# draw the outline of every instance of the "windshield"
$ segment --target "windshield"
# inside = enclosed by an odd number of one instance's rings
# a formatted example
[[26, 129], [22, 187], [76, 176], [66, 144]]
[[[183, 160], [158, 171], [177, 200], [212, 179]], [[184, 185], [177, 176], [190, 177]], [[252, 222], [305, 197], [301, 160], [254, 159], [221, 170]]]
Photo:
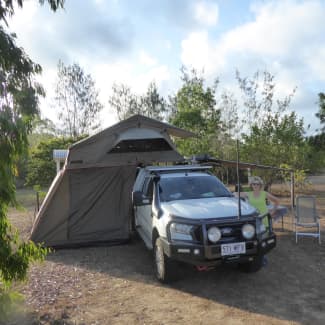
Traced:
[[216, 177], [212, 176], [187, 176], [183, 177], [179, 177], [161, 178], [159, 184], [160, 201], [165, 202], [174, 200], [178, 200], [197, 199], [202, 198], [225, 197], [233, 196], [230, 192]]

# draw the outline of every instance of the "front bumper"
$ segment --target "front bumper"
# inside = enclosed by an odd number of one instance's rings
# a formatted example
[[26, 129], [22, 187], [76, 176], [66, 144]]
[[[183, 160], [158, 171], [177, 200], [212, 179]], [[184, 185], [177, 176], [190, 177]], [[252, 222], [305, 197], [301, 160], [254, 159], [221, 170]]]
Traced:
[[222, 263], [243, 263], [253, 261], [255, 257], [265, 255], [276, 246], [276, 237], [274, 233], [269, 233], [260, 238], [248, 241], [245, 241], [246, 251], [244, 254], [222, 256], [221, 251], [221, 244], [209, 245], [203, 245], [184, 242], [169, 242], [167, 239], [161, 238], [163, 245], [165, 254], [172, 259], [195, 265], [206, 266], [213, 266]]

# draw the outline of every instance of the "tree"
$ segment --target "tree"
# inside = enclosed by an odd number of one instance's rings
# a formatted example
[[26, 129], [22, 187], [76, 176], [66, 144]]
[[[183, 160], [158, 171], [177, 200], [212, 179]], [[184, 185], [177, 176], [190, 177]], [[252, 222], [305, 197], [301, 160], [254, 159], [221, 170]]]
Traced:
[[[309, 148], [304, 139], [304, 124], [303, 119], [299, 120], [294, 112], [287, 113], [292, 98], [294, 94], [295, 90], [283, 99], [274, 100], [275, 95], [276, 85], [274, 78], [270, 73], [265, 71], [261, 83], [259, 79], [259, 73], [255, 73], [252, 79], [245, 78], [241, 78], [238, 71], [236, 75], [240, 88], [243, 94], [243, 101], [245, 110], [243, 119], [247, 126], [248, 131], [242, 135], [243, 142], [241, 148], [241, 158], [249, 162], [280, 167], [281, 164], [286, 164], [293, 168], [300, 169], [304, 169], [308, 160]], [[267, 173], [262, 174], [270, 186], [275, 176], [274, 172]]]
[[247, 78], [249, 77], [242, 78], [239, 71], [236, 71], [236, 77], [238, 84], [243, 96], [242, 98], [242, 102], [244, 109], [241, 116], [241, 120], [242, 122], [240, 128], [249, 132], [253, 125], [258, 127], [262, 126], [264, 122], [268, 120], [270, 116], [276, 114], [280, 116], [287, 110], [295, 93], [296, 89], [294, 88], [290, 94], [281, 99], [274, 100], [276, 86], [273, 75], [267, 71], [262, 72], [262, 80], [260, 80], [260, 72], [258, 71], [254, 74], [252, 78]]
[[325, 161], [325, 132], [322, 132], [322, 133], [311, 136], [306, 138], [306, 140], [311, 149], [311, 153], [310, 151], [308, 158], [308, 168], [310, 172], [314, 174], [318, 172], [322, 172], [324, 171]]
[[151, 82], [148, 87], [147, 92], [143, 95], [137, 95], [132, 92], [130, 87], [126, 85], [122, 84], [114, 84], [112, 88], [113, 92], [109, 99], [110, 106], [115, 112], [119, 121], [123, 120], [135, 114], [140, 114], [152, 118], [159, 120], [164, 120], [165, 115], [166, 111], [166, 102], [164, 98], [159, 94], [157, 86], [155, 82]]
[[292, 112], [281, 119], [276, 113], [274, 116], [270, 116], [269, 119], [263, 122], [262, 127], [253, 126], [250, 134], [243, 136], [244, 141], [242, 157], [251, 162], [268, 165], [278, 166], [282, 163], [285, 163], [295, 168], [303, 168], [303, 164], [306, 159], [302, 159], [302, 154], [306, 153], [306, 151], [301, 149], [305, 148], [303, 133], [304, 135], [303, 120], [297, 120], [296, 113]]
[[321, 125], [323, 125], [323, 126], [320, 131], [324, 133], [325, 131], [325, 94], [321, 92], [321, 93], [318, 94], [319, 98], [319, 110], [317, 114], [316, 112], [316, 118], [317, 116], [320, 120]]
[[141, 96], [140, 99], [140, 103], [141, 111], [142, 115], [144, 115], [151, 118], [159, 120], [164, 120], [164, 115], [166, 112], [166, 102], [164, 98], [159, 94], [157, 86], [155, 82], [151, 82], [148, 87], [146, 94]]
[[305, 139], [312, 149], [312, 159], [309, 160], [309, 168], [313, 173], [317, 172], [322, 171], [325, 165], [325, 93], [318, 93], [319, 101], [319, 111], [315, 114], [320, 120], [320, 124], [324, 126], [318, 130], [318, 134], [310, 136]]
[[95, 84], [90, 75], [86, 75], [81, 67], [75, 63], [72, 65], [65, 66], [62, 61], [59, 61], [58, 66], [58, 79], [56, 87], [55, 103], [59, 112], [58, 117], [62, 124], [62, 133], [71, 137], [76, 138], [82, 135], [87, 134], [97, 129], [100, 125], [99, 114], [103, 107], [103, 106], [98, 99], [98, 93], [95, 88]]
[[220, 110], [216, 108], [215, 92], [219, 81], [216, 80], [213, 87], [206, 87], [204, 78], [198, 74], [195, 70], [188, 71], [188, 69], [183, 67], [181, 71], [183, 84], [175, 96], [170, 97], [170, 114], [169, 121], [174, 125], [192, 131], [197, 134], [197, 138], [193, 139], [179, 140], [175, 140], [180, 151], [185, 155], [191, 155], [200, 153], [215, 154], [217, 148], [218, 134], [221, 128], [220, 114]]
[[[31, 150], [30, 157], [28, 163], [28, 171], [26, 181], [26, 185], [29, 186], [39, 185], [45, 187], [49, 186], [53, 180], [56, 174], [56, 165], [53, 159], [53, 149], [67, 149], [77, 140], [72, 138], [56, 137], [50, 139], [41, 141], [38, 145]], [[79, 137], [77, 141], [82, 139], [84, 137]]]
[[[27, 135], [30, 131], [33, 118], [38, 115], [38, 97], [44, 94], [43, 88], [35, 80], [35, 76], [41, 72], [41, 67], [33, 62], [21, 48], [17, 47], [14, 34], [7, 34], [0, 25], [0, 153], [0, 270], [0, 295], [4, 285], [8, 286], [14, 280], [24, 279], [30, 262], [44, 258], [47, 251], [31, 242], [21, 242], [17, 234], [13, 231], [7, 217], [8, 204], [16, 205], [14, 179], [15, 179], [17, 162], [22, 154], [28, 149]], [[7, 24], [6, 18], [14, 14], [14, 1], [0, 1], [0, 22], [3, 21]], [[64, 0], [47, 0], [53, 10], [63, 5]], [[23, 7], [23, 0], [17, 0], [17, 6]], [[44, 0], [39, 2], [44, 4]]]
[[[7, 24], [8, 24], [6, 18], [7, 18], [13, 15], [15, 10], [15, 4], [19, 7], [23, 7], [24, 0], [7, 0], [3, 1], [0, 1], [0, 22], [3, 21]], [[60, 8], [63, 8], [65, 0], [47, 0], [48, 3], [53, 11], [55, 11]], [[42, 6], [44, 4], [45, 0], [39, 0], [39, 2]]]

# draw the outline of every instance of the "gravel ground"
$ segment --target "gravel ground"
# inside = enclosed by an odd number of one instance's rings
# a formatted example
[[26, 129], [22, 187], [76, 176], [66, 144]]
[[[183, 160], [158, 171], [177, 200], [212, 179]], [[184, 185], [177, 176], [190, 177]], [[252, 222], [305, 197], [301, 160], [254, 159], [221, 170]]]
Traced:
[[[318, 187], [315, 193], [320, 198], [318, 208], [322, 221], [323, 242], [320, 246], [314, 238], [302, 238], [296, 245], [292, 231], [291, 217], [285, 217], [284, 232], [278, 223], [276, 229], [278, 241], [277, 247], [268, 255], [268, 265], [256, 274], [241, 273], [234, 267], [221, 266], [215, 270], [199, 272], [190, 267], [183, 267], [183, 278], [172, 285], [164, 286], [156, 282], [153, 274], [152, 257], [140, 240], [136, 239], [126, 245], [59, 250], [50, 254], [44, 263], [33, 265], [29, 271], [28, 281], [15, 287], [25, 295], [25, 303], [7, 324], [122, 324], [296, 324], [325, 324], [325, 235], [325, 187]], [[26, 238], [30, 229], [34, 210], [30, 207], [27, 211], [10, 211], [10, 219]]]

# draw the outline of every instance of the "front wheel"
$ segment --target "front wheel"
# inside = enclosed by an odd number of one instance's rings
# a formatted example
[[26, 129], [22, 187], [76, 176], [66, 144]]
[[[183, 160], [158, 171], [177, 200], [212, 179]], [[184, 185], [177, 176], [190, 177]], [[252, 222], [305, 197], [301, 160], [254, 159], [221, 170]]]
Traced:
[[178, 267], [177, 262], [169, 258], [164, 252], [162, 242], [160, 238], [157, 238], [155, 242], [154, 251], [154, 262], [156, 277], [160, 282], [165, 283], [169, 283], [178, 279]]
[[254, 273], [260, 270], [262, 267], [264, 263], [264, 255], [258, 255], [260, 256], [256, 256], [253, 261], [248, 262], [240, 264], [239, 265], [239, 269], [244, 272], [249, 273]]

